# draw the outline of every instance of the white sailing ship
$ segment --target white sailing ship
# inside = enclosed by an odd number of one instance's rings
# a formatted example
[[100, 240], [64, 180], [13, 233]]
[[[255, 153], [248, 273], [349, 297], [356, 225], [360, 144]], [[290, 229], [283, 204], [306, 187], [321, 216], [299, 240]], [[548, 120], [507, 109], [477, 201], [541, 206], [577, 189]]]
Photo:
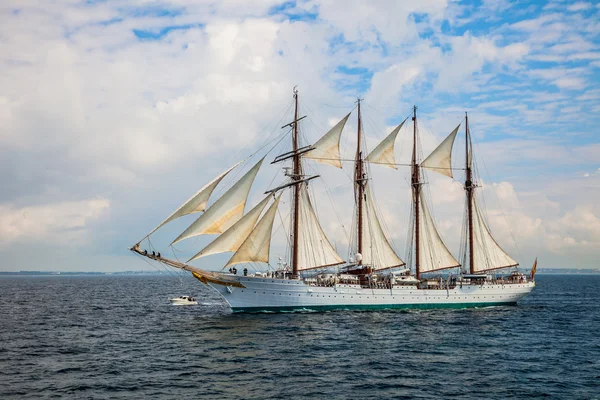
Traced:
[[[358, 136], [353, 176], [355, 211], [351, 243], [352, 255], [345, 261], [327, 238], [315, 212], [309, 191], [310, 182], [319, 176], [306, 175], [303, 164], [306, 159], [342, 168], [339, 145], [344, 127], [351, 114], [347, 115], [314, 144], [301, 147], [299, 143], [299, 126], [302, 119], [298, 114], [298, 92], [294, 90], [294, 120], [285, 126], [291, 134], [292, 150], [276, 157], [272, 163], [291, 162], [291, 167], [284, 168], [286, 181], [265, 193], [265, 198], [244, 215], [247, 198], [265, 157], [257, 162], [220, 197], [207, 207], [214, 190], [233, 169], [240, 167], [241, 161], [208, 183], [131, 249], [134, 253], [169, 266], [191, 272], [197, 279], [219, 293], [235, 312], [294, 311], [310, 310], [475, 307], [515, 304], [533, 290], [536, 262], [529, 275], [519, 272], [517, 263], [500, 246], [492, 236], [482, 209], [477, 200], [468, 117], [465, 117], [465, 177], [464, 188], [466, 196], [465, 229], [462, 266], [447, 247], [438, 231], [424, 192], [423, 170], [427, 169], [453, 178], [452, 150], [460, 125], [424, 160], [419, 159], [417, 108], [412, 113], [413, 137], [411, 168], [412, 203], [408, 258], [411, 268], [398, 256], [384, 230], [374, 200], [372, 180], [369, 175], [370, 165], [397, 168], [394, 152], [395, 141], [406, 120], [393, 130], [375, 149], [365, 156], [361, 116], [361, 100], [357, 100]], [[170, 245], [198, 235], [219, 235], [213, 241], [184, 263], [142, 249], [142, 243], [157, 230], [173, 220], [192, 213], [203, 213]], [[269, 263], [273, 227], [283, 191], [291, 191], [289, 242], [289, 260], [274, 267]], [[226, 252], [234, 253], [219, 273], [196, 267], [189, 263], [199, 258]], [[238, 263], [244, 266], [244, 273], [237, 274]]]

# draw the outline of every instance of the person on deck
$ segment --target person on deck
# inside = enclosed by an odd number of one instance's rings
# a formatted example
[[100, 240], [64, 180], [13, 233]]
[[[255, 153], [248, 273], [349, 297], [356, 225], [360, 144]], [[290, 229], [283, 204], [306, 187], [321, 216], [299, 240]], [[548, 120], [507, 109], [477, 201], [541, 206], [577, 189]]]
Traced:
[[243, 273], [244, 271], [244, 276], [247, 276], [248, 272], [247, 268], [244, 268]]

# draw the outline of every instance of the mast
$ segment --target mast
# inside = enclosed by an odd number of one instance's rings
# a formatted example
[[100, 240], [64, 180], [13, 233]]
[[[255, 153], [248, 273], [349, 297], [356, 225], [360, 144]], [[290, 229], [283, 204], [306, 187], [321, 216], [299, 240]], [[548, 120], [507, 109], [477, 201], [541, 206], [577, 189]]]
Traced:
[[[293, 225], [292, 230], [293, 234], [292, 247], [292, 274], [295, 278], [298, 274], [298, 232], [299, 208], [300, 184], [295, 184], [293, 191], [293, 219], [292, 223]], [[297, 181], [301, 179], [301, 169], [300, 156], [298, 153], [298, 91], [294, 87], [294, 95], [295, 105], [294, 120], [292, 134], [292, 143], [294, 155], [293, 158], [293, 169], [292, 180]]]
[[469, 251], [469, 273], [474, 274], [474, 259], [473, 220], [473, 193], [472, 172], [471, 168], [470, 157], [468, 119], [467, 111], [465, 114], [465, 134], [466, 164], [466, 173], [465, 188], [467, 196], [468, 241]]
[[420, 196], [419, 173], [419, 166], [417, 163], [417, 120], [416, 116], [417, 110], [416, 104], [413, 109], [413, 139], [412, 170], [412, 179], [413, 201], [415, 212], [415, 270], [416, 278], [420, 280], [420, 221], [419, 206]]
[[[357, 98], [358, 108], [358, 132], [357, 149], [355, 161], [355, 194], [357, 201], [357, 210], [358, 214], [357, 221], [357, 252], [362, 255], [363, 243], [363, 210], [364, 188], [364, 165], [362, 157], [361, 142], [362, 142], [361, 119], [361, 99]], [[361, 260], [358, 260], [357, 264], [360, 265], [362, 264], [362, 256]]]

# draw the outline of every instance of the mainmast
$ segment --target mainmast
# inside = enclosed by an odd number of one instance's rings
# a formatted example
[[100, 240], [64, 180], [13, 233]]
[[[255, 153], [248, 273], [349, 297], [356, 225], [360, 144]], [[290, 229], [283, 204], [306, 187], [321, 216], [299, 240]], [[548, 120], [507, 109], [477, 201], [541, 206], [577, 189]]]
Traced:
[[474, 188], [472, 180], [471, 159], [470, 150], [471, 152], [470, 146], [468, 122], [468, 116], [466, 111], [465, 114], [465, 138], [466, 160], [466, 173], [465, 188], [467, 196], [468, 243], [469, 249], [469, 273], [474, 274], [474, 251], [473, 228], [473, 190]]
[[[291, 253], [292, 251], [292, 274], [295, 278], [298, 274], [298, 244], [299, 208], [300, 184], [295, 184], [293, 188], [293, 215], [292, 228], [293, 236]], [[300, 156], [298, 153], [298, 93], [297, 89], [294, 89], [295, 110], [292, 134], [293, 158], [293, 163], [292, 180], [297, 181], [301, 179], [301, 161]]]
[[420, 280], [420, 213], [419, 215], [420, 200], [419, 165], [417, 163], [417, 119], [416, 117], [417, 109], [416, 104], [413, 109], [413, 139], [412, 170], [412, 179], [413, 201], [415, 212], [415, 229], [414, 233], [415, 237], [415, 270], [416, 278]]
[[363, 243], [363, 211], [364, 189], [364, 166], [361, 147], [362, 138], [361, 121], [361, 99], [357, 98], [358, 108], [358, 129], [357, 150], [355, 160], [355, 194], [357, 202], [357, 214], [358, 212], [357, 221], [357, 253], [361, 254], [361, 257], [357, 261], [358, 266], [362, 264]]

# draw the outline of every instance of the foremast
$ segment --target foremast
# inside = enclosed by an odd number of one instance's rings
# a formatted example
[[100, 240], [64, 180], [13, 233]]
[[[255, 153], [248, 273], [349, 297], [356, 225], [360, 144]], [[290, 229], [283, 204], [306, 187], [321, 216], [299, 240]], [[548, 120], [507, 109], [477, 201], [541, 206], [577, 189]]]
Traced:
[[363, 221], [364, 181], [364, 166], [363, 155], [361, 147], [362, 139], [361, 103], [362, 99], [358, 98], [357, 101], [358, 126], [357, 139], [357, 148], [355, 160], [355, 195], [357, 206], [357, 253], [361, 255], [356, 261], [358, 265], [362, 265], [363, 243]]
[[412, 167], [412, 185], [413, 197], [414, 219], [415, 250], [415, 275], [417, 279], [420, 279], [420, 212], [419, 214], [420, 206], [419, 202], [420, 200], [420, 183], [419, 168], [417, 156], [417, 107], [416, 104], [413, 108], [413, 147], [411, 167]]
[[472, 152], [470, 140], [470, 134], [468, 124], [468, 115], [465, 111], [465, 157], [466, 167], [465, 188], [467, 199], [467, 219], [468, 241], [469, 263], [469, 273], [474, 274], [474, 251], [473, 228], [473, 195], [474, 185], [472, 177], [471, 161], [472, 157], [471, 152]]
[[310, 158], [336, 166], [342, 167], [339, 155], [339, 137], [349, 114], [313, 145], [300, 147], [299, 138], [298, 122], [306, 116], [298, 117], [298, 91], [294, 88], [294, 120], [281, 128], [292, 127], [292, 151], [276, 157], [273, 163], [292, 158], [292, 172], [285, 174], [291, 178], [291, 182], [270, 191], [276, 191], [293, 185], [292, 192], [290, 239], [290, 261], [292, 265], [292, 276], [296, 278], [301, 271], [340, 264], [344, 262], [339, 256], [327, 238], [319, 222], [310, 200], [307, 183], [320, 175], [305, 176], [302, 165], [302, 158]]
[[292, 230], [292, 249], [291, 247], [292, 273], [293, 277], [298, 276], [298, 240], [299, 236], [298, 232], [299, 226], [299, 208], [300, 186], [298, 182], [301, 178], [302, 169], [301, 164], [301, 159], [298, 153], [298, 90], [294, 88], [294, 101], [295, 105], [294, 118], [292, 133], [292, 141], [293, 153], [294, 155], [292, 159], [292, 180], [297, 183], [293, 185], [293, 200], [292, 205], [293, 209]]

